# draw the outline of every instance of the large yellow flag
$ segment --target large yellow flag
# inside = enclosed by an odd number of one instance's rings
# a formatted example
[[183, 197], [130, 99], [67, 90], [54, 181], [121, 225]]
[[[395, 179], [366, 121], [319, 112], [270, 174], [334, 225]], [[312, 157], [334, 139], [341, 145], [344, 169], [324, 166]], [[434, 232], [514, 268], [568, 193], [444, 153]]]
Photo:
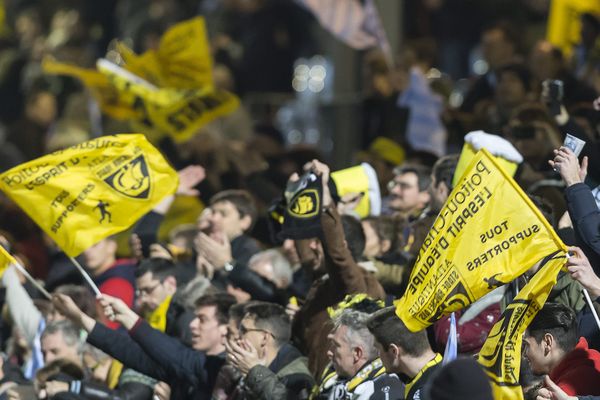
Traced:
[[519, 374], [521, 362], [521, 351], [523, 334], [537, 313], [543, 306], [552, 288], [556, 283], [558, 273], [566, 261], [566, 253], [559, 252], [535, 274], [530, 282], [523, 288], [504, 312], [499, 320], [492, 328], [478, 356], [478, 362], [483, 366], [491, 381], [495, 400], [512, 400], [523, 399], [522, 389], [519, 384]]
[[97, 138], [45, 156], [18, 166], [0, 175], [0, 188], [14, 201], [70, 256], [74, 256], [106, 237], [126, 229], [168, 195], [174, 193], [178, 185], [178, 176], [158, 151], [140, 134], [123, 134]]
[[395, 302], [397, 314], [411, 331], [418, 331], [430, 325], [442, 316], [465, 307], [495, 288], [511, 281], [531, 267], [545, 255], [566, 248], [547, 221], [518, 185], [497, 163], [487, 150], [482, 149], [476, 155], [445, 203], [426, 238], [413, 268], [405, 295]]
[[178, 142], [184, 141], [195, 135], [201, 127], [219, 117], [234, 111], [239, 105], [239, 98], [227, 91], [209, 88], [201, 89], [186, 89], [160, 88], [109, 61], [102, 59], [97, 62], [98, 70], [107, 76], [109, 80], [119, 93], [120, 99], [136, 112], [132, 121], [135, 129], [141, 129], [152, 138], [160, 138], [166, 133]]
[[195, 17], [195, 18], [181, 22], [169, 28], [161, 38], [157, 51], [150, 50], [138, 56], [122, 42], [118, 43], [117, 48], [124, 61], [124, 68], [136, 75], [160, 87], [169, 87], [182, 89], [199, 88], [209, 88], [213, 86], [212, 69], [212, 58], [206, 32], [204, 17]]

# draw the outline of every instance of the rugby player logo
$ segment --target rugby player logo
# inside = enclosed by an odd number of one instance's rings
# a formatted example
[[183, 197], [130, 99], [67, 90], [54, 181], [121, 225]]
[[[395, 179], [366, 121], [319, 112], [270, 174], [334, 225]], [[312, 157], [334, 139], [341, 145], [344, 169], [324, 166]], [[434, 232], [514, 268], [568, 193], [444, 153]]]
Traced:
[[151, 184], [147, 163], [143, 155], [141, 155], [130, 160], [111, 175], [104, 180], [108, 185], [121, 194], [133, 199], [148, 199], [150, 194]]

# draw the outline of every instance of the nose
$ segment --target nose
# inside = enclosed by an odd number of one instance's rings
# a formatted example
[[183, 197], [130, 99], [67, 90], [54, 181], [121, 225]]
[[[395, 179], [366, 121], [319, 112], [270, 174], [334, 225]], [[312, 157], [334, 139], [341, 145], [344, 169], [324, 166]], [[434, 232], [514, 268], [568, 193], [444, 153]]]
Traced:
[[197, 319], [199, 318], [194, 318], [189, 324], [189, 325], [190, 330], [195, 330], [197, 328], [199, 320]]

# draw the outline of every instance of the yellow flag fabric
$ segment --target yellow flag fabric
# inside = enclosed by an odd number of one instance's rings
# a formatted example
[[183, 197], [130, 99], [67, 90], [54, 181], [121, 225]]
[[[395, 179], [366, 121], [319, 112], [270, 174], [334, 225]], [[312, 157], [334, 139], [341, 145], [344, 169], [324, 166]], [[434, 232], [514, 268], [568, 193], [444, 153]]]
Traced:
[[518, 185], [499, 165], [486, 149], [482, 149], [477, 154], [452, 192], [435, 221], [422, 246], [412, 271], [405, 294], [395, 302], [397, 314], [411, 331], [418, 331], [432, 324], [442, 316], [465, 307], [495, 288], [511, 281], [532, 266], [545, 255], [566, 248], [543, 216]]
[[168, 195], [174, 193], [178, 185], [178, 176], [158, 151], [140, 134], [121, 134], [102, 137], [61, 150], [18, 166], [0, 175], [0, 188], [16, 203], [70, 256], [76, 256], [89, 247], [106, 237], [126, 229]]
[[504, 312], [499, 320], [492, 328], [478, 356], [478, 360], [490, 378], [495, 400], [508, 400], [523, 399], [522, 389], [519, 384], [519, 373], [520, 369], [522, 340], [523, 334], [537, 313], [544, 305], [552, 288], [556, 283], [558, 273], [566, 261], [566, 253], [559, 252], [535, 274], [529, 283], [523, 288]]
[[81, 81], [90, 92], [99, 105], [102, 110], [109, 116], [116, 119], [128, 119], [133, 118], [136, 114], [135, 110], [128, 106], [119, 95], [119, 92], [111, 84], [107, 76], [94, 69], [90, 69], [82, 68], [72, 65], [55, 61], [49, 58], [45, 58], [42, 63], [42, 68], [45, 73], [50, 74], [70, 76]]
[[184, 89], [159, 88], [149, 82], [106, 60], [102, 59], [97, 62], [98, 70], [106, 76], [119, 93], [119, 97], [131, 109], [135, 110], [134, 123], [134, 128], [142, 130], [154, 139], [161, 137], [167, 132], [177, 143], [184, 141], [195, 135], [201, 127], [219, 117], [234, 111], [239, 105], [239, 99], [234, 95], [226, 91], [209, 88], [203, 89]]
[[580, 18], [583, 13], [588, 12], [600, 14], [600, 2], [596, 0], [552, 0], [547, 27], [547, 40], [553, 44], [561, 48], [566, 55], [571, 54], [573, 44], [581, 42], [581, 27]]
[[171, 304], [172, 296], [167, 296], [165, 299], [157, 308], [147, 315], [146, 319], [150, 326], [164, 333], [166, 329], [167, 319], [167, 312]]
[[0, 277], [2, 277], [7, 268], [12, 264], [16, 264], [16, 260], [5, 250], [3, 246], [0, 246]]
[[199, 88], [209, 88], [213, 86], [212, 67], [212, 57], [206, 31], [204, 18], [199, 17], [181, 22], [168, 29], [161, 38], [157, 51], [150, 50], [138, 56], [121, 41], [116, 47], [124, 61], [124, 68], [136, 75], [160, 87], [169, 87], [182, 89]]

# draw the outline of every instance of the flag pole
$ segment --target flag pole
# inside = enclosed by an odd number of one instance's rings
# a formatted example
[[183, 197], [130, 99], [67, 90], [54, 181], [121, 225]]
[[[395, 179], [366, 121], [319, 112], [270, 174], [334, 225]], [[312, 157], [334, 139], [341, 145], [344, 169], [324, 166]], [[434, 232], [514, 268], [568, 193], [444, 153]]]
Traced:
[[96, 298], [99, 298], [101, 295], [101, 291], [100, 293], [99, 289], [92, 279], [82, 266], [79, 263], [75, 258], [68, 256], [71, 261], [77, 268], [81, 274], [87, 282], [91, 287], [95, 294]]
[[587, 303], [590, 308], [595, 320], [598, 327], [600, 330], [600, 319], [593, 305], [591, 298], [587, 289], [583, 288], [582, 290], [585, 297]]
[[29, 273], [20, 263], [15, 261], [16, 262], [11, 265], [13, 265], [24, 275], [26, 279], [30, 281], [36, 288], [38, 290], [49, 300], [51, 300], [51, 296], [49, 292], [36, 280], [32, 277]]

